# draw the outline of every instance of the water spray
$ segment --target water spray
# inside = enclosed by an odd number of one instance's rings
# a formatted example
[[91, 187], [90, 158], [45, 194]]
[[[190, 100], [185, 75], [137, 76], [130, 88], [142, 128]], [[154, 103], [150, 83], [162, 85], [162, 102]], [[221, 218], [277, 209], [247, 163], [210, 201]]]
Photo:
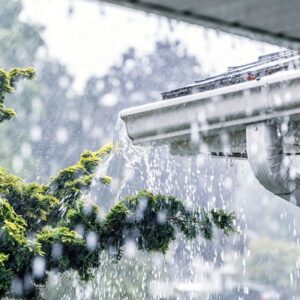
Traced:
[[285, 51], [259, 57], [258, 61], [253, 63], [236, 67], [230, 67], [226, 73], [199, 81], [185, 87], [162, 93], [163, 100], [148, 104], [127, 109], [120, 114], [126, 125], [127, 134], [135, 145], [145, 146], [150, 145], [155, 146], [165, 144], [169, 145], [172, 154], [189, 156], [203, 154], [215, 157], [230, 157], [234, 159], [248, 159], [252, 170], [260, 183], [272, 193], [300, 206], [300, 175], [297, 170], [292, 164], [292, 158], [300, 154], [300, 56], [298, 52], [292, 51]]

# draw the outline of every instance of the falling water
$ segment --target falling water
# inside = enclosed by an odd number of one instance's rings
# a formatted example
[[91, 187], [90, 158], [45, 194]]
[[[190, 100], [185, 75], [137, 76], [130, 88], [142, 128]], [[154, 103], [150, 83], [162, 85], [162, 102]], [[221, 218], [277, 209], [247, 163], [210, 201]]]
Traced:
[[[279, 242], [273, 242], [274, 236], [278, 230], [277, 225], [284, 221], [284, 231], [290, 233], [289, 243], [300, 259], [299, 234], [297, 230], [300, 226], [297, 216], [299, 212], [294, 210], [280, 199], [276, 199], [258, 185], [248, 166], [246, 161], [234, 161], [227, 159], [216, 159], [205, 156], [183, 157], [171, 155], [167, 146], [153, 147], [143, 147], [133, 146], [126, 133], [125, 124], [119, 118], [115, 132], [113, 154], [100, 164], [97, 170], [95, 179], [86, 198], [97, 202], [105, 214], [110, 208], [127, 195], [134, 195], [138, 190], [146, 189], [152, 192], [176, 196], [183, 201], [186, 206], [192, 209], [202, 206], [208, 209], [218, 207], [234, 211], [237, 217], [236, 227], [240, 233], [225, 238], [221, 232], [216, 232], [213, 241], [206, 241], [200, 236], [192, 241], [185, 240], [183, 236], [179, 235], [166, 254], [151, 254], [139, 252], [133, 240], [127, 241], [124, 252], [124, 256], [117, 265], [110, 260], [110, 253], [102, 253], [101, 258], [102, 265], [98, 270], [94, 270], [95, 278], [89, 283], [82, 283], [75, 272], [68, 272], [62, 275], [51, 274], [46, 290], [47, 299], [198, 299], [259, 299], [252, 296], [252, 290], [259, 289], [267, 295], [271, 295], [269, 300], [278, 299], [280, 290], [276, 290], [276, 281], [280, 276], [255, 271], [266, 258], [273, 264], [277, 264], [283, 247]], [[288, 272], [287, 285], [292, 291], [299, 281], [300, 262], [296, 259], [294, 268]], [[110, 187], [100, 186], [97, 178], [107, 174], [114, 179]], [[268, 243], [273, 243], [274, 249], [263, 249], [267, 254], [260, 253], [260, 247], [268, 247]], [[275, 281], [271, 286], [260, 284], [260, 275], [263, 280]]]
[[[124, 258], [117, 264], [112, 263], [109, 257], [109, 253], [103, 253], [101, 257], [102, 265], [99, 270], [95, 270], [95, 278], [89, 283], [82, 283], [74, 272], [69, 272], [59, 276], [52, 273], [46, 291], [48, 299], [147, 299], [152, 298], [156, 299], [176, 297], [183, 299], [190, 299], [191, 294], [200, 299], [206, 299], [220, 290], [221, 279], [215, 278], [216, 270], [223, 266], [224, 254], [222, 249], [225, 241], [221, 234], [217, 233], [213, 242], [206, 242], [201, 236], [193, 241], [187, 241], [180, 235], [172, 245], [166, 255], [158, 254], [146, 254], [138, 251], [133, 241], [128, 241], [125, 247]], [[195, 157], [175, 157], [170, 154], [167, 146], [155, 147], [142, 147], [133, 146], [127, 135], [124, 123], [119, 119], [116, 126], [114, 142], [114, 153], [99, 165], [94, 181], [89, 192], [85, 197], [98, 203], [104, 213], [126, 195], [134, 195], [138, 190], [146, 189], [154, 193], [159, 193], [176, 196], [184, 202], [186, 206], [192, 209], [201, 205], [207, 208], [211, 208], [216, 206], [223, 207], [225, 202], [229, 205], [234, 186], [229, 181], [234, 169], [224, 161]], [[100, 186], [98, 178], [104, 175], [110, 175], [113, 179], [111, 186], [107, 187]], [[225, 172], [221, 172], [220, 161], [225, 167]], [[239, 239], [235, 238], [232, 243], [240, 243]], [[218, 178], [222, 177], [224, 184]], [[202, 296], [199, 298], [199, 290]]]

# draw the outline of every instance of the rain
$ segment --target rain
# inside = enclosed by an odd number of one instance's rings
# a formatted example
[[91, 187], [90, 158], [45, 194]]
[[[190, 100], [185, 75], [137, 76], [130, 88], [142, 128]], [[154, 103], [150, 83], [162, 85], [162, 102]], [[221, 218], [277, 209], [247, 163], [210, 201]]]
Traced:
[[[214, 299], [267, 300], [300, 299], [300, 215], [298, 194], [299, 140], [297, 110], [299, 55], [280, 45], [276, 45], [211, 28], [100, 1], [71, 0], [0, 0], [0, 68], [6, 71], [16, 67], [34, 67], [37, 73], [35, 80], [23, 80], [17, 83], [14, 93], [5, 96], [5, 105], [16, 110], [16, 117], [0, 125], [0, 151], [1, 167], [8, 173], [22, 178], [25, 185], [34, 182], [43, 189], [48, 189], [52, 198], [58, 197], [60, 171], [73, 165], [79, 173], [73, 178], [81, 202], [74, 209], [82, 209], [81, 219], [73, 227], [72, 236], [80, 246], [82, 241], [86, 260], [99, 250], [96, 266], [87, 271], [90, 279], [84, 280], [76, 268], [79, 258], [74, 255], [65, 263], [73, 266], [62, 272], [66, 241], [55, 241], [41, 252], [32, 226], [41, 226], [47, 231], [53, 229], [44, 216], [50, 207], [28, 212], [28, 221], [26, 235], [28, 250], [37, 252], [27, 261], [25, 269], [13, 270], [6, 292], [0, 291], [3, 299], [30, 298], [35, 286], [39, 294], [37, 299]], [[234, 213], [234, 232], [228, 234], [215, 225], [211, 241], [200, 234], [188, 239], [183, 231], [177, 230], [166, 251], [143, 251], [137, 230], [122, 232], [122, 248], [112, 242], [105, 244], [105, 235], [97, 232], [97, 226], [102, 230], [112, 209], [129, 196], [136, 196], [140, 190], [176, 198], [182, 202], [187, 213], [201, 209], [199, 215], [217, 209]], [[139, 224], [146, 218], [152, 200], [144, 193], [133, 211], [124, 217], [124, 222]], [[6, 255], [6, 220], [0, 220], [0, 268], [8, 268], [5, 262], [14, 258]], [[158, 211], [153, 222], [160, 228], [167, 226], [170, 219], [168, 207]], [[53, 214], [63, 228], [70, 226], [64, 220], [68, 209], [66, 196], [60, 209]], [[80, 164], [86, 158], [97, 159], [92, 177]], [[0, 214], [7, 192], [0, 169]], [[113, 145], [109, 154], [93, 154], [108, 143]], [[25, 202], [13, 208], [27, 215]], [[96, 225], [88, 226], [91, 219]], [[16, 251], [16, 258], [23, 255]], [[95, 212], [93, 204], [100, 208]], [[230, 89], [239, 85], [244, 88]]]

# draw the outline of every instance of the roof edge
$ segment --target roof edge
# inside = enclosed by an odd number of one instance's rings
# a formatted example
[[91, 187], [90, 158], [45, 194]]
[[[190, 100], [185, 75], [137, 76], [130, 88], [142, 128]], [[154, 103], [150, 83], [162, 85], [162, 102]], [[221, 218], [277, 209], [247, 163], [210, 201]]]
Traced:
[[282, 34], [277, 34], [264, 30], [249, 26], [245, 26], [238, 23], [233, 23], [203, 15], [193, 13], [192, 11], [186, 11], [182, 12], [178, 10], [175, 10], [160, 4], [143, 3], [137, 0], [131, 0], [127, 1], [121, 0], [96, 0], [99, 2], [105, 2], [119, 6], [124, 6], [128, 8], [164, 16], [168, 18], [202, 26], [208, 28], [219, 30], [236, 35], [271, 44], [296, 50], [300, 50], [300, 39]]

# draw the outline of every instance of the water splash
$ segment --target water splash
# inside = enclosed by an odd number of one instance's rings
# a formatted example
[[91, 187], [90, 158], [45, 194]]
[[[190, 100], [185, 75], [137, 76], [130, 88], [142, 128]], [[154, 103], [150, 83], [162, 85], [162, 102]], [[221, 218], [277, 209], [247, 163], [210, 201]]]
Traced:
[[[280, 230], [275, 228], [279, 223], [290, 234], [293, 250], [300, 258], [299, 237], [300, 225], [295, 212], [278, 199], [274, 199], [256, 183], [246, 161], [234, 162], [230, 160], [214, 159], [206, 156], [184, 157], [171, 156], [167, 146], [143, 148], [133, 146], [126, 132], [125, 124], [119, 119], [116, 127], [113, 154], [100, 164], [97, 170], [96, 179], [106, 174], [113, 177], [112, 187], [99, 187], [99, 181], [95, 180], [86, 198], [97, 202], [105, 212], [125, 196], [135, 194], [137, 190], [147, 189], [153, 192], [173, 195], [181, 199], [187, 207], [194, 209], [201, 205], [207, 208], [220, 207], [235, 211], [237, 216], [237, 227], [240, 233], [227, 239], [219, 232], [216, 233], [213, 242], [208, 242], [201, 237], [189, 242], [179, 235], [166, 254], [147, 254], [137, 251], [134, 241], [128, 239], [125, 249], [125, 255], [118, 264], [112, 264], [109, 253], [101, 253], [102, 266], [98, 270], [94, 270], [95, 279], [88, 283], [81, 282], [75, 273], [69, 272], [59, 277], [51, 275], [46, 291], [46, 299], [209, 299], [258, 299], [250, 298], [258, 283], [261, 287], [260, 295], [270, 300], [278, 299], [278, 289], [275, 282], [281, 275], [264, 274], [259, 264], [264, 262], [259, 260], [265, 258], [259, 251], [259, 247], [266, 247], [268, 241], [274, 244], [275, 252], [266, 252], [274, 265], [280, 262], [281, 244], [274, 241], [274, 236]], [[293, 291], [299, 280], [300, 259], [295, 259], [295, 268], [288, 272], [286, 285], [289, 292]], [[263, 217], [273, 222], [269, 227]], [[278, 214], [278, 223], [271, 219]], [[254, 270], [260, 270], [260, 280]], [[268, 212], [267, 208], [271, 208], [273, 212]], [[275, 280], [273, 286], [271, 280]]]

